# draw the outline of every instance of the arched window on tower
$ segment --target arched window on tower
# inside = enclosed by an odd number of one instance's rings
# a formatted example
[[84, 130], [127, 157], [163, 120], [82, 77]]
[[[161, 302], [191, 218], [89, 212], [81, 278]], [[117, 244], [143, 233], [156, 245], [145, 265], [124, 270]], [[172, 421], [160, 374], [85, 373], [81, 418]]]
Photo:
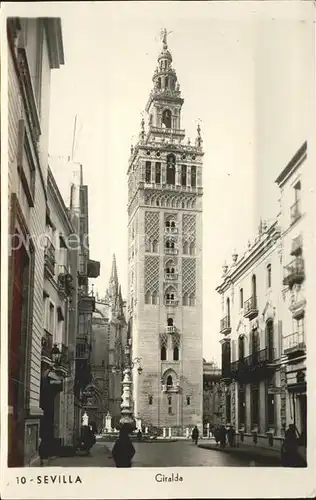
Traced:
[[162, 117], [162, 122], [164, 126], [168, 129], [172, 128], [171, 127], [171, 111], [169, 109], [165, 109], [163, 112]]
[[195, 296], [192, 292], [189, 297], [189, 306], [195, 306]]
[[161, 89], [161, 77], [159, 77], [158, 80], [158, 88]]
[[165, 301], [166, 305], [175, 305], [176, 298], [175, 295], [175, 291], [173, 287], [168, 287], [168, 288], [165, 293]]
[[187, 241], [184, 241], [183, 246], [183, 254], [187, 254], [186, 255], [189, 253], [189, 245]]
[[189, 293], [184, 293], [183, 296], [183, 305], [186, 306], [187, 306], [189, 301], [188, 294]]
[[148, 292], [146, 292], [145, 297], [145, 304], [150, 304], [151, 302], [151, 294], [148, 290]]
[[152, 245], [152, 253], [157, 253], [158, 251], [158, 242], [157, 240], [153, 240]]
[[167, 90], [169, 85], [169, 81], [168, 77], [165, 77], [165, 87]]
[[191, 185], [192, 187], [196, 187], [196, 166], [191, 166]]
[[186, 186], [187, 182], [187, 167], [186, 165], [182, 165], [181, 170], [181, 184], [182, 186]]
[[163, 346], [161, 348], [161, 361], [166, 361], [167, 359], [167, 353], [166, 348], [167, 347]]
[[173, 385], [173, 380], [171, 375], [170, 374], [167, 378], [167, 382], [166, 380], [167, 384], [166, 383], [168, 389], [168, 387], [172, 387]]
[[167, 326], [173, 326], [173, 318], [168, 318], [167, 321]]
[[150, 161], [146, 161], [145, 174], [145, 181], [146, 183], [150, 183], [151, 181], [151, 163]]
[[175, 361], [179, 361], [179, 349], [176, 345], [173, 350], [173, 360]]
[[190, 255], [194, 255], [195, 253], [195, 246], [194, 242], [191, 242], [190, 244], [189, 251]]
[[158, 301], [158, 295], [156, 291], [155, 290], [152, 294], [152, 303], [153, 305], [157, 305]]
[[156, 162], [155, 180], [156, 185], [161, 183], [161, 166], [160, 162]]
[[175, 185], [176, 162], [176, 159], [174, 155], [173, 154], [169, 154], [167, 157], [167, 184], [170, 185]]

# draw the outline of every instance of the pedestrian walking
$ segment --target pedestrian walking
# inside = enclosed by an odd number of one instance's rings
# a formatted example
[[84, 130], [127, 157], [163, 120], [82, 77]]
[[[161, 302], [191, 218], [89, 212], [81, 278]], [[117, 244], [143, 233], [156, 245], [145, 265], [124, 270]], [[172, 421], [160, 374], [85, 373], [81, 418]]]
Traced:
[[130, 438], [128, 430], [123, 426], [120, 431], [119, 436], [113, 447], [112, 451], [112, 455], [114, 459], [117, 468], [118, 467], [124, 468], [131, 467], [132, 459], [135, 453], [135, 449]]
[[300, 455], [298, 451], [298, 441], [294, 424], [290, 424], [285, 434], [284, 442], [281, 448], [281, 462], [284, 467], [305, 467], [306, 465], [304, 459]]
[[142, 439], [142, 433], [140, 429], [139, 429], [137, 433], [137, 437], [138, 441], [141, 441]]
[[220, 442], [220, 447], [225, 448], [226, 444], [226, 429], [224, 425], [221, 425], [219, 432]]
[[41, 438], [38, 439], [40, 440], [39, 447], [39, 452], [40, 462], [40, 466], [44, 466], [44, 460], [48, 460], [49, 456], [49, 451], [48, 440]]
[[197, 446], [199, 435], [199, 431], [196, 425], [193, 429], [192, 434], [192, 439]]
[[234, 446], [235, 432], [235, 431], [232, 425], [230, 425], [228, 430], [227, 433], [227, 437], [230, 448]]
[[214, 436], [216, 443], [216, 445], [217, 447], [220, 441], [220, 430], [218, 426], [217, 425], [214, 431]]

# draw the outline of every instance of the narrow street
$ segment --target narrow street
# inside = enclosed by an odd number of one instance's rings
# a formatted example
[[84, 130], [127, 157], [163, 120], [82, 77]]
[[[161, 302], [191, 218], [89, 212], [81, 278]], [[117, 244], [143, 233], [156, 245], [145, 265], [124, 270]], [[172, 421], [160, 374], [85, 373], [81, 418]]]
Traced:
[[[133, 462], [133, 467], [170, 467], [193, 466], [217, 466], [221, 467], [226, 466], [238, 466], [243, 467], [251, 465], [255, 466], [259, 464], [254, 463], [250, 464], [246, 457], [241, 458], [228, 453], [223, 453], [220, 451], [203, 449], [196, 446], [191, 441], [179, 441], [167, 443], [163, 442], [149, 443], [133, 443], [136, 450], [135, 456]], [[115, 467], [114, 461], [111, 457], [111, 453], [114, 443], [97, 442], [91, 451], [91, 455], [52, 459], [48, 465], [54, 467], [58, 466], [67, 467]]]

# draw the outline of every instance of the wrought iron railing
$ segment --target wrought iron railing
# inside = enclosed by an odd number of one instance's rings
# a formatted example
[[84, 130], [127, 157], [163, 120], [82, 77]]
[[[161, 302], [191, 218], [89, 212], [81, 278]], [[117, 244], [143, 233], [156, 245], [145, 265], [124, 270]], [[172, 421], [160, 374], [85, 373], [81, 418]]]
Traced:
[[177, 306], [178, 302], [178, 300], [176, 299], [165, 299], [165, 305], [170, 306]]
[[271, 347], [267, 347], [261, 350], [254, 351], [246, 357], [240, 359], [231, 363], [231, 369], [232, 373], [237, 373], [241, 372], [246, 371], [253, 368], [275, 362], [276, 350]]
[[251, 297], [244, 302], [244, 316], [248, 315], [252, 312], [258, 311], [257, 310], [257, 297], [254, 295], [251, 296]]
[[166, 271], [165, 275], [165, 279], [168, 280], [177, 280], [178, 278], [178, 274], [176, 273], [167, 273]]
[[284, 337], [283, 338], [283, 348], [284, 354], [288, 354], [287, 353], [296, 349], [304, 349], [306, 348], [304, 331], [300, 331], [302, 332], [296, 332], [291, 334]]
[[230, 316], [226, 316], [220, 320], [220, 330], [221, 332], [231, 328]]
[[169, 234], [170, 233], [178, 233], [178, 229], [177, 227], [169, 226], [165, 226], [165, 232]]
[[176, 332], [176, 330], [175, 326], [166, 326], [165, 331], [167, 333], [171, 334]]
[[178, 249], [177, 248], [165, 247], [165, 254], [172, 255], [176, 255], [178, 253]]
[[284, 267], [284, 275], [283, 284], [286, 285], [291, 286], [295, 283], [301, 283], [305, 278], [305, 272], [304, 259], [301, 257], [297, 257], [291, 261], [288, 265]]

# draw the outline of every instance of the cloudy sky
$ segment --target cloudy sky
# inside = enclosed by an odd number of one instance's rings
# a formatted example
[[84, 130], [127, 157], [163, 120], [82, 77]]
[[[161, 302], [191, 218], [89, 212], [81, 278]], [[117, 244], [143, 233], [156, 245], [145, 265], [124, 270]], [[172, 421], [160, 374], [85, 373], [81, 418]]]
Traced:
[[221, 315], [220, 296], [214, 291], [220, 279], [224, 260], [230, 261], [232, 250], [242, 253], [256, 232], [260, 218], [272, 219], [278, 212], [278, 193], [274, 180], [306, 138], [313, 51], [313, 23], [307, 19], [310, 13], [305, 2], [181, 2], [103, 2], [59, 5], [52, 13], [62, 18], [65, 58], [65, 66], [53, 72], [51, 90], [50, 162], [61, 190], [66, 195], [74, 168], [63, 160], [71, 154], [74, 117], [78, 116], [74, 159], [84, 165], [84, 182], [89, 185], [91, 258], [101, 260], [101, 274], [94, 287], [102, 294], [107, 286], [111, 267], [112, 253], [116, 254], [120, 281], [125, 296], [127, 292], [127, 170], [130, 147], [137, 140], [141, 118], [152, 84], [151, 80], [161, 46], [159, 31], [164, 27], [170, 32], [169, 44], [184, 99], [182, 124], [190, 138], [195, 139], [198, 119], [201, 123], [205, 152], [204, 179], [204, 357], [220, 361], [219, 322]]

